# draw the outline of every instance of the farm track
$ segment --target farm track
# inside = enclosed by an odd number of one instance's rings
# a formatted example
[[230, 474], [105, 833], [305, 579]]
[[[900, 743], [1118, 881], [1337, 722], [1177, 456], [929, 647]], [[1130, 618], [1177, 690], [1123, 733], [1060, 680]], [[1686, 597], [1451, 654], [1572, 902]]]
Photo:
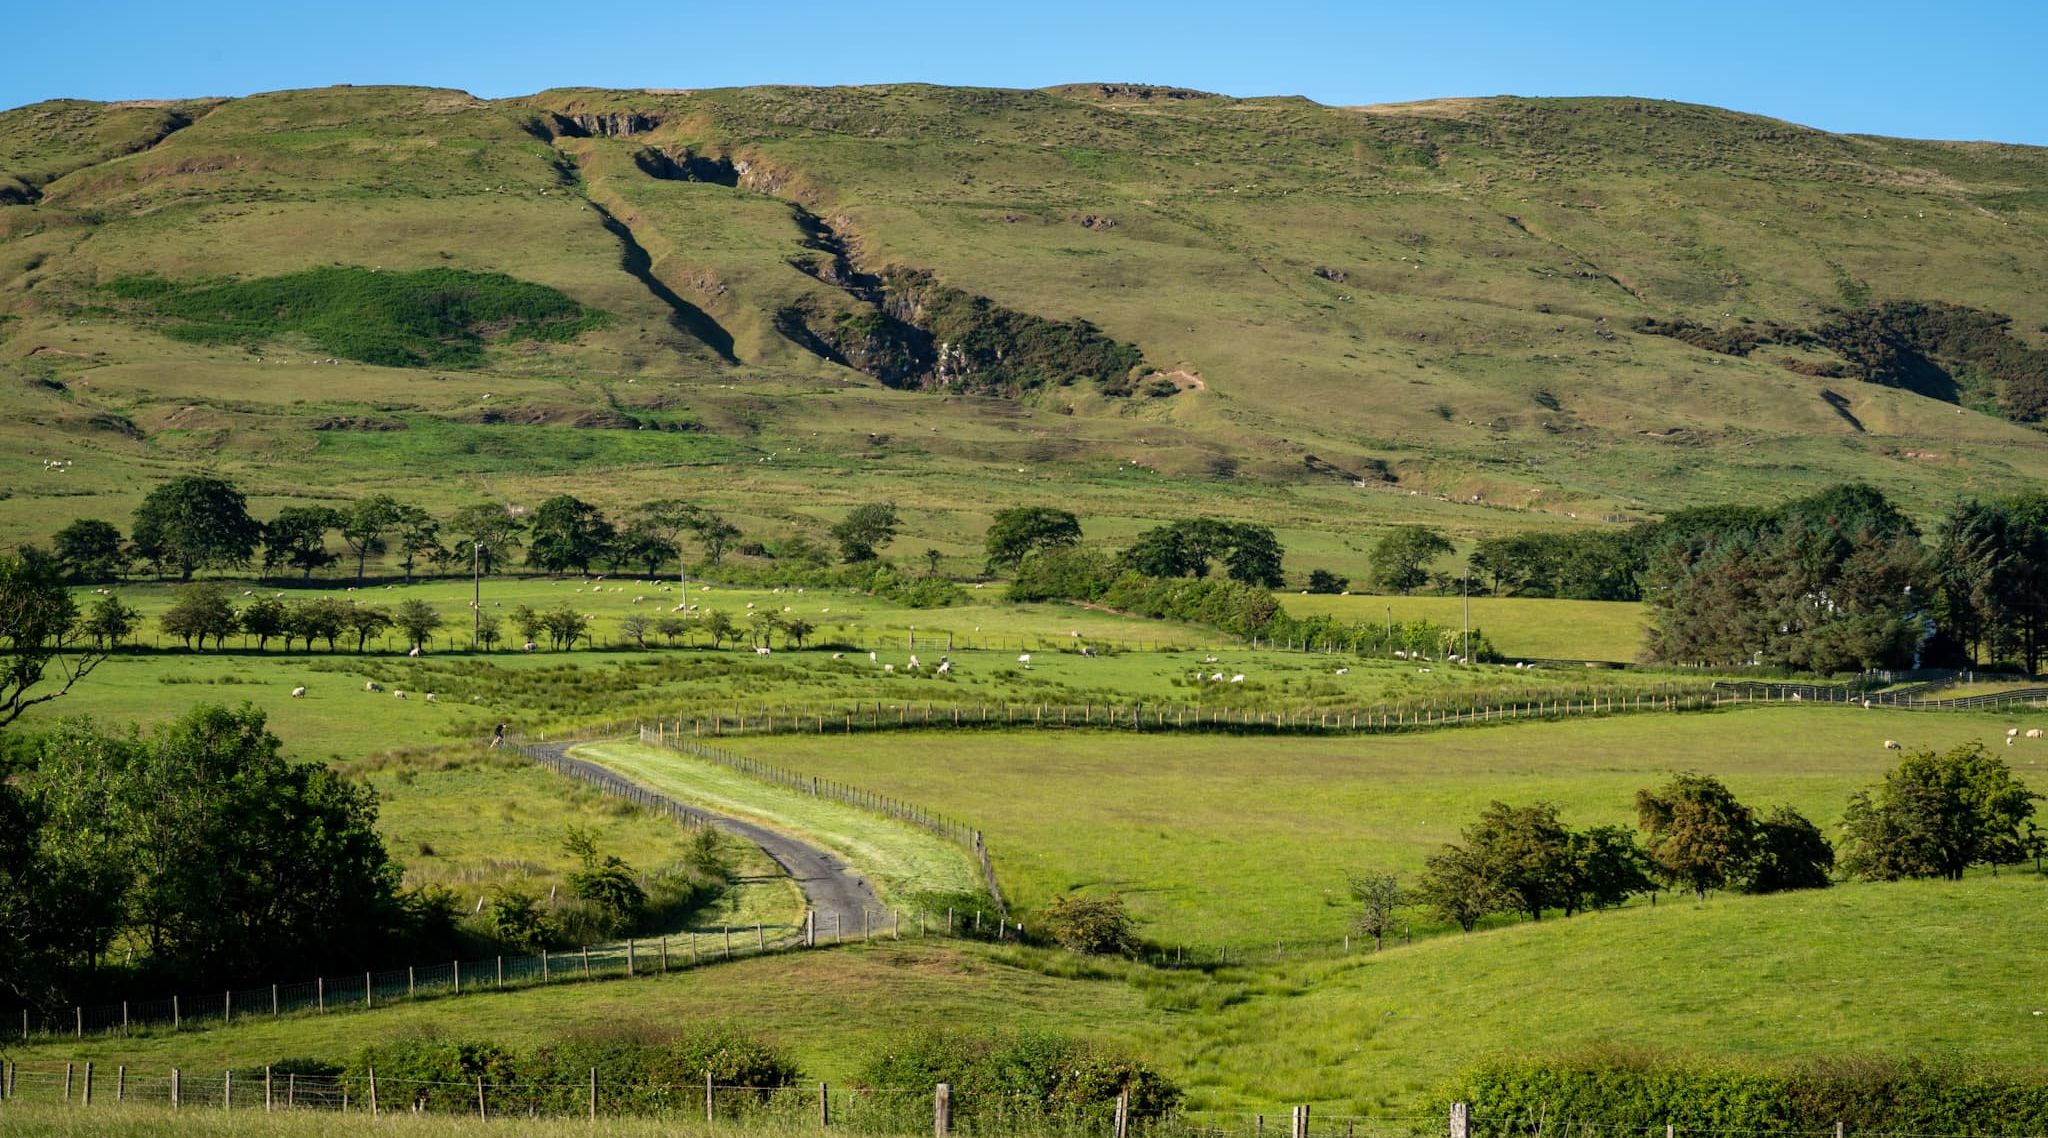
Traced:
[[[704, 819], [724, 831], [759, 846], [790, 875], [802, 892], [809, 907], [816, 913], [818, 929], [858, 928], [865, 914], [884, 908], [865, 879], [852, 867], [830, 851], [761, 825], [676, 801], [642, 787], [650, 797]], [[570, 755], [574, 743], [527, 743], [527, 750], [546, 755], [573, 770], [587, 782], [632, 781], [606, 766]]]

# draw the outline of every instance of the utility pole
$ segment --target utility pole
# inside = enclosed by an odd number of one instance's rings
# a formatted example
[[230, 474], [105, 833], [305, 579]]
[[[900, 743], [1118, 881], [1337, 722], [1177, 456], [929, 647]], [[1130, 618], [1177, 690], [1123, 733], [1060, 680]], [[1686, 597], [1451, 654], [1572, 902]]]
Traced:
[[480, 559], [482, 542], [473, 542], [473, 604], [472, 651], [477, 651], [480, 629]]
[[1470, 568], [1468, 564], [1464, 577], [1463, 588], [1463, 660], [1468, 666], [1471, 662], [1470, 641]]

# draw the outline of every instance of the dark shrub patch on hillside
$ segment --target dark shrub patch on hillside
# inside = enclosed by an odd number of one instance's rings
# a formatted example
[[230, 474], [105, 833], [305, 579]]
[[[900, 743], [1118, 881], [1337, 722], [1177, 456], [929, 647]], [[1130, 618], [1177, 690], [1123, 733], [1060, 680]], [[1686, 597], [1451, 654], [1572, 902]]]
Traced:
[[927, 333], [935, 348], [930, 370], [919, 385], [963, 392], [1013, 397], [1039, 388], [1087, 379], [1097, 382], [1106, 395], [1130, 396], [1134, 389], [1133, 371], [1144, 359], [1138, 347], [1108, 337], [1084, 319], [1057, 321], [1002, 307], [991, 300], [938, 283], [930, 272], [898, 269], [883, 277], [887, 315]]
[[1719, 329], [1682, 317], [1667, 321], [1646, 317], [1633, 322], [1632, 330], [1640, 334], [1664, 336], [1706, 350], [1733, 356], [1746, 356], [1758, 346], [1765, 344], [1796, 344], [1811, 341], [1812, 335], [1772, 323], [1742, 322]]
[[166, 319], [165, 334], [197, 344], [260, 343], [294, 331], [308, 336], [320, 350], [363, 363], [402, 367], [474, 367], [483, 363], [486, 343], [497, 340], [569, 341], [606, 320], [604, 312], [584, 307], [556, 289], [500, 274], [438, 268], [406, 272], [375, 271], [358, 267], [331, 267], [245, 281], [174, 282], [154, 275], [124, 276], [105, 286], [105, 291], [132, 303], [136, 311]]
[[1902, 388], [1950, 402], [1994, 403], [2011, 420], [2034, 423], [2048, 414], [2048, 351], [2033, 348], [2010, 335], [2011, 318], [1995, 312], [1944, 303], [1893, 301], [1874, 308], [1838, 313], [1815, 330], [1820, 341], [1846, 359], [1855, 377], [1871, 383]]

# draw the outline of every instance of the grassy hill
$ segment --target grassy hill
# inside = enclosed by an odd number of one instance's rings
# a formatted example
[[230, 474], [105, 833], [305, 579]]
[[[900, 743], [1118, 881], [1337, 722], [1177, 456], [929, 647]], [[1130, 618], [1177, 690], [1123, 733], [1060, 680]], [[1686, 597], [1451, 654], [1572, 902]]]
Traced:
[[[1191, 508], [1263, 519], [1343, 568], [1357, 561], [1338, 533], [1416, 519], [1472, 534], [1526, 525], [1570, 525], [1864, 477], [1929, 509], [1957, 492], [2009, 489], [2048, 474], [2048, 446], [1996, 392], [2038, 376], [2048, 305], [2029, 277], [2048, 253], [2048, 151], [1847, 136], [1706, 108], [1634, 99], [1461, 100], [1362, 109], [1097, 84], [1031, 91], [892, 86], [671, 92], [567, 90], [491, 102], [446, 89], [344, 87], [166, 104], [43, 103], [0, 113], [1, 536], [26, 539], [67, 516], [122, 516], [152, 480], [199, 465], [235, 474], [264, 505], [386, 487], [435, 506], [482, 498], [525, 502], [566, 487], [612, 505], [677, 491], [723, 505], [757, 533], [812, 533], [849, 501], [895, 496], [917, 541], [968, 547], [991, 508], [1058, 496], [1111, 536]], [[353, 295], [370, 272], [443, 280], [396, 303], [342, 305], [354, 337], [318, 320], [278, 320], [275, 298], [314, 281]], [[484, 278], [580, 312], [540, 325], [451, 303]], [[1948, 338], [1872, 314], [1905, 301], [1982, 310]], [[147, 272], [180, 304], [141, 304], [116, 283]], [[1865, 339], [1816, 336], [1842, 311]], [[410, 355], [349, 348], [412, 334]]]
[[1387, 951], [1181, 970], [1081, 961], [1057, 952], [902, 941], [761, 959], [634, 981], [521, 990], [130, 1038], [51, 1042], [9, 1052], [27, 1067], [91, 1058], [104, 1070], [125, 1062], [136, 1077], [176, 1066], [198, 1073], [300, 1057], [348, 1057], [369, 1040], [432, 1034], [529, 1044], [565, 1034], [642, 1033], [664, 1022], [734, 1021], [791, 1049], [809, 1078], [845, 1084], [870, 1050], [934, 1023], [1057, 1029], [1113, 1042], [1143, 1054], [1190, 1089], [1190, 1107], [1235, 1115], [1312, 1102], [1326, 1115], [1409, 1115], [1433, 1086], [1469, 1063], [1500, 1055], [1565, 1053], [1608, 1044], [1767, 1062], [1874, 1052], [1957, 1055], [2020, 1064], [2042, 1047], [2042, 958], [2010, 949], [2010, 930], [2039, 912], [2041, 879], [2011, 875], [1949, 883], [1844, 886], [1826, 891], [1622, 910], [1422, 941]]

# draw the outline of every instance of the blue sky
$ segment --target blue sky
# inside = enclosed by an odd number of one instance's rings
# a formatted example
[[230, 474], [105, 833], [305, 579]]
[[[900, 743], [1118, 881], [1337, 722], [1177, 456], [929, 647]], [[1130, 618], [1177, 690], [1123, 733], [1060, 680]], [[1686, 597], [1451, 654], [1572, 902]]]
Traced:
[[1239, 95], [1302, 94], [1326, 103], [1353, 104], [1468, 95], [1637, 95], [1713, 104], [1842, 131], [2048, 144], [2048, 0], [1685, 3], [1678, 0], [1567, 3], [1185, 2], [1172, 3], [975, 2], [677, 0], [621, 6], [500, 0], [495, 3], [384, 2], [145, 3], [80, 0], [13, 5], [0, 46], [0, 107], [55, 97], [112, 98], [223, 95], [342, 82], [438, 85], [501, 97], [559, 85], [701, 87], [773, 82], [823, 84], [904, 81], [1022, 87], [1091, 79], [1177, 84]]

